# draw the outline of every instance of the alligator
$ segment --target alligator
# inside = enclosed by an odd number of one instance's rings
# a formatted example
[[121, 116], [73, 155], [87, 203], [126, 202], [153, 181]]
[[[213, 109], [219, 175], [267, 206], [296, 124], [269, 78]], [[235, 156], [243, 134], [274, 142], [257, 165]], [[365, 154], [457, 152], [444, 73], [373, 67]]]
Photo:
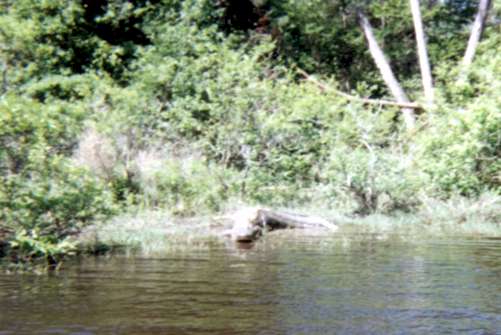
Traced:
[[249, 207], [251, 208], [243, 208], [231, 215], [233, 222], [233, 228], [227, 231], [226, 235], [230, 236], [232, 240], [242, 243], [247, 243], [254, 242], [266, 232], [279, 229], [306, 228], [314, 228], [323, 227], [335, 232], [339, 228], [334, 224], [322, 218], [284, 211], [279, 211], [267, 209]]

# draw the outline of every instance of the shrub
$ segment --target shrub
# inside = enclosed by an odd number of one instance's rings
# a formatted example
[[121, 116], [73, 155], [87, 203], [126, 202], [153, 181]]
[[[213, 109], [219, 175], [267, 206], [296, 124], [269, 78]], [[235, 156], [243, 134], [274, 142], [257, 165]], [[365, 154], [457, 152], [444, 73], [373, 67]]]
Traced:
[[139, 179], [139, 184], [141, 192], [141, 199], [147, 208], [168, 208], [173, 214], [182, 216], [197, 215], [220, 210], [231, 196], [235, 194], [232, 182], [232, 175], [229, 171], [207, 163], [204, 159], [191, 156], [178, 158], [172, 157], [162, 159], [158, 166], [152, 167], [147, 171], [143, 165]]
[[150, 43], [144, 31], [144, 19], [156, 11], [147, 1], [78, 1], [74, 0], [64, 1], [7, 0], [0, 3], [0, 44], [7, 46], [2, 51], [1, 59], [8, 67], [8, 84], [11, 89], [17, 89], [17, 86], [42, 78], [49, 74], [63, 75], [82, 74], [89, 70], [105, 73], [120, 81], [125, 81], [125, 71], [135, 57], [137, 50]]
[[411, 157], [406, 153], [397, 151], [397, 148], [383, 150], [374, 148], [368, 149], [362, 146], [355, 148], [351, 148], [344, 146], [333, 150], [323, 173], [323, 177], [333, 198], [333, 203], [338, 207], [349, 209], [359, 214], [367, 214], [375, 212], [388, 213], [397, 210], [407, 211], [415, 207], [418, 202], [417, 195], [419, 188], [418, 178], [413, 170]]
[[74, 166], [64, 153], [68, 152], [75, 140], [71, 139], [79, 128], [80, 113], [65, 109], [66, 106], [46, 107], [27, 99], [15, 99], [11, 97], [3, 100], [0, 105], [0, 171], [0, 205], [2, 209], [0, 222], [15, 229], [23, 228], [29, 231], [36, 229], [43, 235], [50, 235], [56, 238], [61, 238], [77, 231], [84, 225], [111, 214], [113, 209], [110, 196], [101, 183], [82, 169]]
[[75, 254], [77, 249], [75, 242], [71, 242], [67, 240], [62, 241], [52, 236], [41, 236], [36, 229], [29, 232], [22, 230], [18, 231], [9, 244], [12, 256], [15, 261], [24, 263], [31, 262], [41, 258], [45, 259], [47, 265], [52, 267], [55, 266], [60, 266], [62, 261], [66, 256]]
[[21, 227], [30, 230], [37, 228], [41, 234], [54, 236], [60, 238], [76, 233], [86, 225], [97, 220], [103, 219], [113, 213], [112, 197], [97, 180], [81, 169], [73, 167], [65, 158], [55, 157], [48, 160], [32, 159], [38, 165], [37, 169], [33, 168], [25, 169], [25, 176], [18, 175], [2, 176], [2, 185], [0, 189], [0, 203], [4, 209], [1, 214], [1, 219], [6, 225], [17, 229]]
[[458, 193], [467, 196], [475, 196], [486, 190], [500, 193], [501, 187], [501, 103], [498, 96], [501, 89], [501, 59], [498, 55], [501, 50], [498, 42], [499, 38], [493, 37], [483, 44], [484, 49], [477, 59], [466, 79], [449, 82], [443, 89], [444, 98], [437, 113], [428, 116], [428, 129], [422, 133], [418, 140], [420, 154], [417, 160], [420, 168], [429, 175], [432, 187], [428, 187], [429, 192], [434, 191], [444, 196]]

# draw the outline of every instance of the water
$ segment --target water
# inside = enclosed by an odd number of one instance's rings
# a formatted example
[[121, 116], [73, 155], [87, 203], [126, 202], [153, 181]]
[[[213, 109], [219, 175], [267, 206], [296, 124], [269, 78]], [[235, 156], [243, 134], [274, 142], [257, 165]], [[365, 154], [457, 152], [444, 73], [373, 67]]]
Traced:
[[378, 241], [374, 239], [348, 240], [316, 236], [304, 237], [293, 236], [276, 244], [271, 236], [248, 251], [215, 245], [207, 250], [174, 252], [155, 259], [119, 256], [84, 259], [66, 266], [60, 273], [40, 276], [28, 274], [0, 275], [0, 334], [370, 334], [501, 334], [501, 241], [494, 240], [409, 243]]

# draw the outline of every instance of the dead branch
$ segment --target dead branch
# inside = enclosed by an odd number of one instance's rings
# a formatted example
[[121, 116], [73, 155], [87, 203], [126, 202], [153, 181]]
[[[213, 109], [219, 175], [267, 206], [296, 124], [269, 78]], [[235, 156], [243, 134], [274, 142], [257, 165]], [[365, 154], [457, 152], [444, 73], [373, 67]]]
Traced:
[[413, 102], [399, 102], [381, 99], [372, 99], [354, 96], [336, 89], [321, 82], [316, 79], [307, 73], [303, 70], [298, 68], [297, 71], [307, 80], [314, 84], [324, 92], [331, 92], [341, 96], [348, 100], [355, 101], [365, 104], [381, 105], [386, 106], [393, 106], [402, 108], [423, 109], [423, 107], [417, 103]]

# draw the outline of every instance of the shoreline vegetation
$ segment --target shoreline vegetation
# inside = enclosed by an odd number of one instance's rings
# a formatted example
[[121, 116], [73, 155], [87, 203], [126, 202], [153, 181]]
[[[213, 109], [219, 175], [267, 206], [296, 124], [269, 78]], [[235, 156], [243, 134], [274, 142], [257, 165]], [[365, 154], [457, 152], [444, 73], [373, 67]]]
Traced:
[[[410, 243], [435, 239], [467, 238], [465, 239], [501, 238], [501, 197], [485, 196], [476, 202], [465, 198], [452, 201], [430, 203], [419, 211], [414, 213], [402, 213], [394, 215], [376, 214], [357, 216], [344, 215], [337, 211], [308, 207], [285, 209], [292, 212], [316, 215], [336, 224], [340, 230], [332, 231], [327, 229], [289, 230], [289, 234], [318, 234], [348, 240], [366, 239], [389, 240], [395, 239]], [[105, 245], [119, 247], [144, 255], [159, 254], [171, 250], [183, 250], [198, 249], [207, 250], [212, 243], [236, 243], [222, 233], [233, 226], [230, 212], [224, 214], [180, 219], [165, 211], [141, 211], [115, 217], [108, 223], [98, 226], [91, 226], [80, 236], [79, 240], [84, 248], [93, 249], [95, 245]], [[267, 233], [270, 237], [280, 235], [283, 231]]]
[[0, 259], [24, 265], [41, 260], [56, 269], [66, 257], [88, 250], [100, 252], [119, 245], [149, 254], [177, 246], [196, 246], [221, 241], [217, 232], [227, 223], [219, 218], [248, 205], [315, 215], [339, 225], [339, 236], [373, 236], [413, 241], [420, 238], [501, 237], [501, 9], [499, 2], [416, 1], [301, 1], [166, 0], [150, 1], [65, 1], [6, 0], [0, 3]]
[[[433, 240], [472, 239], [501, 239], [501, 197], [491, 195], [485, 196], [476, 201], [464, 198], [441, 202], [431, 201], [419, 211], [412, 213], [401, 213], [394, 215], [380, 214], [376, 213], [364, 216], [356, 216], [344, 215], [337, 211], [316, 208], [284, 209], [290, 212], [315, 214], [336, 224], [340, 230], [333, 231], [323, 228], [289, 229], [265, 233], [265, 237], [270, 241], [278, 238], [277, 246], [290, 240], [293, 244], [296, 236], [319, 236], [337, 240], [344, 245], [354, 242], [375, 240], [381, 242], [387, 241], [391, 242], [418, 243]], [[70, 238], [73, 254], [96, 255], [115, 252], [144, 257], [156, 257], [179, 251], [209, 251], [211, 247], [224, 245], [230, 248], [234, 248], [240, 245], [225, 234], [234, 224], [232, 217], [235, 211], [196, 217], [180, 218], [164, 210], [139, 211], [118, 215], [109, 221], [101, 224], [88, 226], [76, 236]], [[2, 255], [9, 255], [7, 239], [2, 240]], [[241, 210], [244, 206], [232, 207]]]

